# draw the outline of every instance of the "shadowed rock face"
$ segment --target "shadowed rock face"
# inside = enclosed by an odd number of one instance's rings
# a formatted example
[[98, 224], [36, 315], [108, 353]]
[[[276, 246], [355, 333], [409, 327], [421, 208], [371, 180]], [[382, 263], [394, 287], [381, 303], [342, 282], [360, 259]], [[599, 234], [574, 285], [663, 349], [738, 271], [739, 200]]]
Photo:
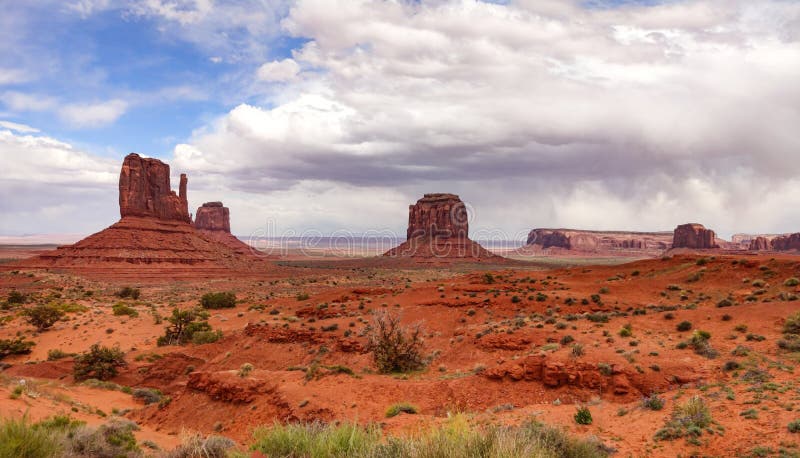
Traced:
[[186, 194], [187, 179], [185, 175], [181, 175], [180, 188], [180, 196], [171, 190], [169, 165], [153, 158], [143, 158], [132, 152], [124, 159], [119, 182], [119, 200], [121, 217], [131, 216], [144, 217], [153, 217], [164, 220], [191, 222], [191, 218], [188, 211], [188, 202]]
[[749, 246], [749, 250], [758, 251], [766, 251], [771, 249], [772, 244], [770, 240], [763, 236], [759, 236], [751, 240]]
[[720, 248], [716, 241], [716, 235], [714, 231], [706, 228], [702, 224], [691, 223], [689, 224], [680, 225], [674, 230], [673, 241], [673, 248], [705, 249]]
[[409, 206], [409, 222], [407, 232], [407, 240], [420, 237], [449, 239], [450, 238], [468, 238], [468, 217], [465, 205], [457, 195], [451, 194], [437, 193], [439, 194], [426, 194], [413, 205]]
[[771, 248], [777, 251], [781, 251], [800, 250], [800, 233], [794, 233], [789, 235], [777, 237], [771, 241]]
[[212, 231], [222, 231], [230, 234], [230, 216], [229, 209], [223, 206], [222, 202], [207, 202], [197, 209], [194, 225], [197, 229]]

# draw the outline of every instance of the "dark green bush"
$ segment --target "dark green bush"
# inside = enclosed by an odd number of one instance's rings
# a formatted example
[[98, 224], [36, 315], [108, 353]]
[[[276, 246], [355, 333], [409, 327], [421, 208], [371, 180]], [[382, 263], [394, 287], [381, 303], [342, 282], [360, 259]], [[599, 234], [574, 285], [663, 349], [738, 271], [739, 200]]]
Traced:
[[676, 327], [677, 331], [682, 332], [689, 331], [692, 327], [692, 323], [688, 321], [681, 321]]
[[115, 296], [121, 298], [130, 298], [135, 300], [140, 297], [140, 291], [138, 288], [134, 288], [127, 286], [115, 293]]
[[[198, 338], [198, 343], [209, 343], [218, 340], [220, 334], [213, 333], [211, 325], [207, 322], [208, 314], [200, 309], [200, 311], [188, 309], [183, 310], [174, 308], [170, 317], [165, 318], [170, 323], [165, 329], [165, 335], [158, 338], [157, 343], [158, 346], [172, 345], [183, 345], [193, 340], [196, 335]], [[200, 334], [202, 333], [211, 333], [209, 334]]]
[[123, 303], [118, 303], [113, 305], [112, 309], [114, 316], [121, 316], [126, 315], [132, 317], [138, 317], [138, 312], [133, 308]]
[[43, 331], [51, 327], [64, 316], [64, 312], [55, 306], [46, 304], [41, 304], [26, 310], [24, 313], [29, 324], [35, 326], [39, 331]]
[[203, 308], [210, 309], [235, 308], [236, 304], [236, 295], [232, 292], [215, 292], [211, 293], [207, 293], [202, 296], [200, 303]]
[[588, 407], [579, 407], [574, 415], [574, 421], [579, 424], [584, 425], [591, 425], [593, 421], [591, 413]]
[[14, 339], [0, 339], [0, 360], [7, 356], [21, 354], [27, 354], [31, 353], [31, 350], [35, 343], [31, 341], [27, 341], [22, 337], [18, 337]]
[[89, 351], [76, 357], [73, 372], [76, 381], [86, 380], [92, 378], [100, 380], [107, 380], [117, 375], [119, 368], [127, 366], [123, 352], [117, 347], [111, 348], [95, 344], [91, 346]]
[[8, 294], [7, 299], [7, 303], [15, 305], [24, 304], [27, 300], [27, 296], [18, 291], [14, 290]]

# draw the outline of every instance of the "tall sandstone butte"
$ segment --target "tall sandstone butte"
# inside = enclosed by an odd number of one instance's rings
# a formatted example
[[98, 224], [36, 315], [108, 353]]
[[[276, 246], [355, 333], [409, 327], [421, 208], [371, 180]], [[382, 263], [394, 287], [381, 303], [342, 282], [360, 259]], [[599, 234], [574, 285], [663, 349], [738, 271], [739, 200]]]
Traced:
[[677, 226], [674, 231], [672, 248], [705, 249], [720, 248], [716, 241], [716, 235], [714, 231], [706, 228], [703, 225], [695, 223], [690, 223]]
[[426, 194], [413, 205], [409, 205], [409, 215], [406, 242], [384, 254], [387, 256], [393, 256], [419, 258], [423, 258], [431, 260], [443, 260], [459, 258], [500, 260], [502, 258], [488, 251], [475, 242], [469, 239], [468, 216], [466, 206], [457, 195], [446, 193]]
[[120, 221], [101, 231], [78, 242], [21, 262], [19, 266], [39, 268], [62, 268], [93, 277], [152, 279], [160, 281], [178, 278], [210, 278], [229, 274], [233, 270], [242, 273], [253, 272], [259, 269], [258, 263], [253, 263], [255, 253], [245, 244], [230, 234], [229, 212], [220, 202], [201, 207], [200, 225], [204, 228], [195, 228], [188, 210], [187, 189], [188, 180], [185, 175], [181, 175], [178, 194], [171, 190], [169, 166], [159, 160], [143, 158], [136, 154], [130, 154], [124, 159], [119, 182]]
[[211, 231], [222, 231], [227, 233], [231, 233], [230, 226], [230, 213], [228, 208], [223, 206], [223, 202], [207, 202], [197, 209], [194, 225], [196, 229]]
[[787, 251], [800, 250], [800, 233], [795, 233], [787, 235], [776, 237], [771, 241], [772, 249], [776, 251]]
[[157, 159], [143, 158], [134, 152], [125, 157], [120, 175], [119, 186], [119, 196], [120, 212], [122, 219], [128, 216], [145, 217], [153, 217], [164, 220], [191, 222], [191, 217], [188, 211], [187, 186], [188, 181], [186, 175], [182, 174], [180, 180], [179, 195], [172, 191], [170, 183], [170, 170], [169, 165]]

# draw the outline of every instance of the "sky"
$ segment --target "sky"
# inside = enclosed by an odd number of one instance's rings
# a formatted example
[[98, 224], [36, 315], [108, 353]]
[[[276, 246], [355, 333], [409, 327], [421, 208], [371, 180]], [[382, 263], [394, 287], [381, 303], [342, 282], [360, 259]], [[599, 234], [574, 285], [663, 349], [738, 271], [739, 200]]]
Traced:
[[0, 21], [0, 235], [94, 233], [118, 220], [117, 181], [122, 160], [129, 151], [162, 159], [171, 165], [175, 189], [179, 173], [188, 173], [190, 209], [218, 199], [231, 208], [232, 230], [237, 236], [382, 231], [405, 232], [408, 206], [427, 192], [457, 192], [470, 208], [472, 238], [522, 239], [534, 227], [667, 231], [684, 222], [701, 222], [726, 237], [736, 232], [779, 233], [800, 231], [800, 41], [800, 0], [673, 0], [669, 1], [479, 0], [36, 0], [4, 3]]

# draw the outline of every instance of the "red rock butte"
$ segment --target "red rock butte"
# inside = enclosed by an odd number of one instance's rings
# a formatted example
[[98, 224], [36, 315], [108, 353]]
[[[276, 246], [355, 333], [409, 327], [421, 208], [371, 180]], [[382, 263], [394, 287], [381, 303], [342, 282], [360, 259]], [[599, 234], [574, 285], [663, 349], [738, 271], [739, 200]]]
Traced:
[[384, 256], [410, 258], [431, 262], [444, 262], [455, 259], [499, 261], [504, 259], [485, 249], [477, 243], [469, 239], [468, 216], [466, 206], [457, 195], [444, 193], [426, 194], [413, 205], [409, 205], [409, 218], [406, 241], [400, 245], [385, 253]]
[[219, 202], [206, 204], [198, 210], [199, 220], [193, 224], [188, 209], [187, 186], [189, 179], [182, 173], [178, 195], [171, 189], [169, 165], [157, 159], [145, 158], [133, 153], [124, 158], [119, 181], [119, 202], [121, 219], [117, 223], [72, 245], [65, 246], [19, 263], [20, 267], [66, 270], [93, 277], [152, 279], [167, 281], [182, 278], [210, 278], [222, 275], [229, 275], [231, 271], [251, 271], [261, 264], [251, 262], [256, 258], [251, 248], [230, 234], [229, 210]]
[[674, 231], [672, 247], [674, 249], [680, 248], [695, 249], [713, 249], [720, 248], [714, 230], [706, 229], [702, 224], [692, 223], [677, 226]]

